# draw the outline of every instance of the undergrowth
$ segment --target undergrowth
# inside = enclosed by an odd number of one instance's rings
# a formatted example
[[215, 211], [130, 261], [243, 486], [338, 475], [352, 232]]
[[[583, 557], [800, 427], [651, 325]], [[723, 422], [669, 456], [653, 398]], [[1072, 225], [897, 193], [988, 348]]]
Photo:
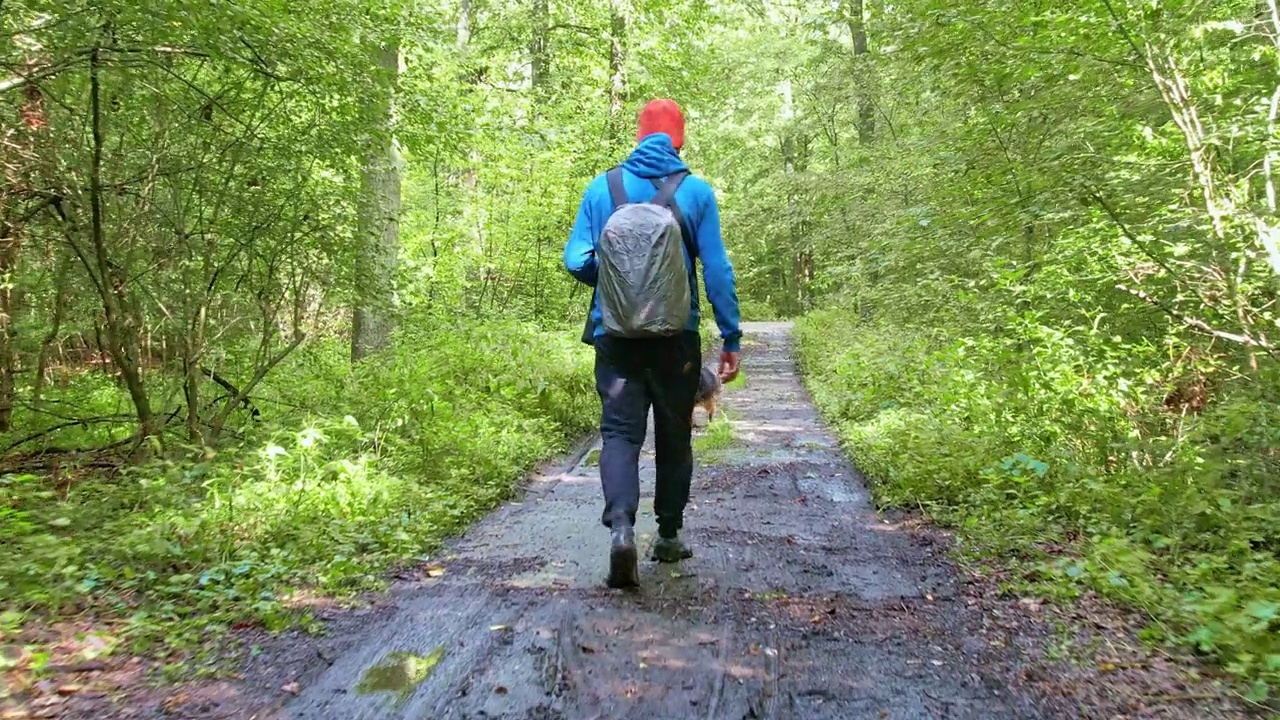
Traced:
[[[516, 323], [487, 323], [464, 327], [419, 328], [401, 333], [394, 351], [350, 369], [346, 343], [322, 341], [303, 348], [279, 367], [254, 399], [264, 421], [242, 423], [240, 440], [221, 447], [173, 452], [149, 463], [111, 471], [65, 468], [56, 476], [11, 474], [0, 477], [0, 613], [0, 632], [16, 639], [24, 626], [75, 616], [97, 618], [138, 652], [156, 643], [177, 648], [194, 645], [211, 633], [248, 621], [276, 630], [305, 620], [307, 595], [341, 595], [378, 586], [388, 567], [423, 556], [501, 500], [535, 463], [564, 448], [593, 423], [598, 412], [590, 374], [591, 353], [568, 332], [542, 332]], [[79, 393], [79, 400], [100, 395], [104, 404], [117, 401], [110, 389]]]
[[1181, 644], [1213, 658], [1244, 684], [1248, 698], [1262, 702], [1280, 686], [1280, 500], [1276, 478], [1280, 469], [1279, 374], [1272, 368], [1251, 379], [1217, 371], [1212, 400], [1199, 413], [1169, 406], [1172, 366], [1170, 348], [1117, 344], [1114, 338], [1093, 338], [1089, 328], [1064, 329], [1010, 316], [1002, 333], [965, 337], [930, 328], [886, 322], [860, 323], [857, 313], [842, 309], [817, 312], [801, 320], [798, 329], [800, 363], [815, 399], [860, 467], [873, 479], [879, 504], [922, 508], [940, 522], [958, 529], [965, 553], [1019, 563], [1031, 590], [1065, 600], [1086, 589], [1142, 610], [1151, 621], [1144, 634], [1148, 640]]
[[720, 408], [715, 419], [705, 423], [700, 432], [695, 433], [692, 444], [695, 455], [700, 458], [706, 463], [714, 463], [720, 452], [732, 448], [736, 442], [733, 427], [723, 408]]

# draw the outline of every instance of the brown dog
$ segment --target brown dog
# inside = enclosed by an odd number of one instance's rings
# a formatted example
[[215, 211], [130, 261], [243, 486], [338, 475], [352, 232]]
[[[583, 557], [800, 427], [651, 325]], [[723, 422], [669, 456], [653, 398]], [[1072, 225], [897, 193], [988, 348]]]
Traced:
[[[723, 386], [718, 374], [705, 366], [701, 368], [698, 387], [695, 396], [694, 411], [700, 406], [707, 412], [708, 425], [714, 419], [720, 394]], [[692, 416], [690, 425], [694, 424]]]

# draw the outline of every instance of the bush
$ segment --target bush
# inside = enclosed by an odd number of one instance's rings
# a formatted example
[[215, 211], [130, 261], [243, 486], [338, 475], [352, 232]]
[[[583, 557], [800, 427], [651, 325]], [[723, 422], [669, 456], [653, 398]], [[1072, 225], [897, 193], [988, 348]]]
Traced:
[[248, 618], [280, 628], [299, 619], [288, 600], [294, 592], [343, 593], [376, 586], [387, 567], [419, 557], [502, 500], [535, 463], [562, 449], [591, 425], [596, 414], [588, 351], [569, 333], [549, 333], [516, 323], [485, 323], [460, 328], [420, 325], [401, 334], [393, 351], [349, 371], [344, 343], [322, 341], [300, 351], [277, 370], [256, 403], [273, 423], [249, 432], [240, 443], [190, 459], [170, 457], [120, 471], [118, 475], [80, 474], [58, 489], [42, 476], [12, 474], [0, 478], [0, 538], [10, 550], [0, 558], [0, 588], [5, 610], [38, 613], [80, 610], [129, 619], [134, 639], [162, 638], [177, 644]]
[[[1009, 316], [1003, 333], [969, 338], [898, 324], [859, 324], [854, 313], [829, 309], [806, 317], [798, 326], [800, 362], [814, 396], [855, 459], [874, 480], [879, 503], [923, 508], [938, 520], [959, 529], [967, 553], [990, 558], [1019, 558], [1035, 572], [1038, 588], [1065, 597], [1086, 587], [1145, 611], [1151, 619], [1150, 637], [1186, 644], [1220, 659], [1227, 670], [1251, 683], [1250, 695], [1262, 699], [1280, 679], [1280, 499], [1275, 490], [1280, 442], [1275, 377], [1220, 382], [1213, 401], [1201, 415], [1171, 412], [1165, 405], [1171, 369], [1154, 348], [1096, 342], [1087, 328], [1064, 330]], [[1043, 553], [1046, 543], [1075, 542], [1079, 556]]]

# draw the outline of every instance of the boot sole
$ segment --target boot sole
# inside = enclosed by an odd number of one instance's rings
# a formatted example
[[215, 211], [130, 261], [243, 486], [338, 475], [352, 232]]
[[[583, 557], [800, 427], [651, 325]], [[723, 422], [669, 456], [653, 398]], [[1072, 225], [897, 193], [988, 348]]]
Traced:
[[651, 556], [651, 560], [663, 563], [677, 563], [683, 560], [693, 558], [693, 552], [677, 553], [673, 555], [661, 554], [655, 552]]
[[613, 548], [610, 557], [610, 570], [607, 582], [608, 586], [614, 589], [633, 588], [639, 586], [638, 569], [638, 559], [635, 545]]

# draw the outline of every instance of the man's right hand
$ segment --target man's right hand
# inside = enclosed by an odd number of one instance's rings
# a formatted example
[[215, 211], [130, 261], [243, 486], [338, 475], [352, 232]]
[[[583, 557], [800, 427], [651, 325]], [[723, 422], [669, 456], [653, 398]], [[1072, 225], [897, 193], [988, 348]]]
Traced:
[[739, 371], [739, 352], [722, 351], [720, 356], [719, 369], [719, 376], [723, 384], [733, 381], [738, 375]]

